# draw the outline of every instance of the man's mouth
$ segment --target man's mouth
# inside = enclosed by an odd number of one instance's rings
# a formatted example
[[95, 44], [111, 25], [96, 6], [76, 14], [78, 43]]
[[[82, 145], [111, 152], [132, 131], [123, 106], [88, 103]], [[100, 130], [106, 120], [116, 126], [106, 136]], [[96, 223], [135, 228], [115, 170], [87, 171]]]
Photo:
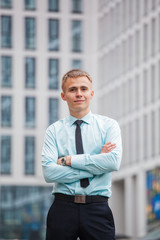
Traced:
[[83, 100], [76, 100], [73, 102], [79, 103], [83, 103], [85, 101]]

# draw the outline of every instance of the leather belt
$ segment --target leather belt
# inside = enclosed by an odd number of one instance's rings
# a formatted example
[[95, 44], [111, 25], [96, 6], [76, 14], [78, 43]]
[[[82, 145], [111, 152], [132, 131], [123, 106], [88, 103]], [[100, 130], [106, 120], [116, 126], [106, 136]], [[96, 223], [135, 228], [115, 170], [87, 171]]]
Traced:
[[69, 202], [83, 204], [90, 203], [103, 202], [108, 201], [108, 197], [97, 195], [70, 195], [59, 193], [55, 193], [55, 200], [61, 200]]

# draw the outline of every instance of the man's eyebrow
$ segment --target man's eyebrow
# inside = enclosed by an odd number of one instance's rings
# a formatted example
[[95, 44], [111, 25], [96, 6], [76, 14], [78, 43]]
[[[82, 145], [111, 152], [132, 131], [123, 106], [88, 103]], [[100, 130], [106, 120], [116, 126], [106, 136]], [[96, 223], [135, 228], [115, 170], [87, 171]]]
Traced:
[[76, 86], [73, 86], [69, 87], [69, 89], [73, 89], [78, 88]]
[[74, 86], [72, 86], [68, 88], [68, 91], [76, 90], [78, 88]]
[[[73, 89], [77, 89], [79, 87], [75, 86], [71, 86], [70, 88], [69, 86], [69, 90]], [[88, 86], [82, 85], [84, 86], [80, 86], [80, 88], [88, 88]]]

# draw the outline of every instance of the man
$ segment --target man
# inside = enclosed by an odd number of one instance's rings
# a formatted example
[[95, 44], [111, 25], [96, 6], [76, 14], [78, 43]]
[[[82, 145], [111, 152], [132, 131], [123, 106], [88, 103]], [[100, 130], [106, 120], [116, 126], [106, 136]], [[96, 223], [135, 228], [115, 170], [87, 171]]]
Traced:
[[111, 195], [111, 175], [113, 171], [117, 171], [120, 165], [122, 152], [120, 129], [117, 122], [110, 118], [100, 115], [92, 114], [90, 110], [90, 101], [93, 97], [94, 93], [92, 89], [92, 79], [88, 73], [77, 69], [73, 69], [64, 75], [62, 81], [62, 89], [61, 98], [67, 102], [70, 114], [69, 116], [54, 123], [47, 129], [42, 154], [42, 163], [44, 175], [46, 182], [50, 182], [54, 183], [53, 192], [55, 199], [49, 210], [47, 218], [47, 227], [46, 240], [76, 240], [78, 236], [82, 240], [108, 240], [115, 239], [115, 229], [114, 222], [111, 210], [108, 205], [108, 199]]

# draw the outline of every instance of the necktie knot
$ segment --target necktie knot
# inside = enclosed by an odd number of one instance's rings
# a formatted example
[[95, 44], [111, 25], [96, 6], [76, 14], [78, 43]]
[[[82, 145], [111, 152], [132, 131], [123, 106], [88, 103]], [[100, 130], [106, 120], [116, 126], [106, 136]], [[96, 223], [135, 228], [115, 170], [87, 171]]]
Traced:
[[77, 126], [80, 126], [82, 124], [83, 120], [76, 120], [75, 122]]

